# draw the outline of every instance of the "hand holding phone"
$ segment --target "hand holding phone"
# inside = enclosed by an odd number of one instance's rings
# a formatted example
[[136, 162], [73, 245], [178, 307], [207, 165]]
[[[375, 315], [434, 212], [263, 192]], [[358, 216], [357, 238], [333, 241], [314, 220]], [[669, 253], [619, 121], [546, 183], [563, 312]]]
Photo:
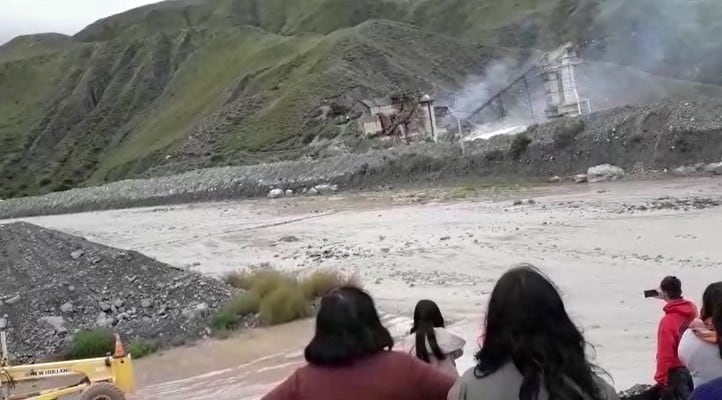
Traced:
[[658, 298], [660, 295], [658, 291], [659, 290], [653, 289], [651, 290], [644, 290], [644, 297], [647, 298]]

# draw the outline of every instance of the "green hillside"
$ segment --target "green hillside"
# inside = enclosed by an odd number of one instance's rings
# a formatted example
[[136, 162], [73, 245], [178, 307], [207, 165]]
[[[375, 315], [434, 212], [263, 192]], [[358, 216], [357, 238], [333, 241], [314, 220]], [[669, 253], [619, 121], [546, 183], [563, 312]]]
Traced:
[[[569, 39], [578, 41], [591, 64], [590, 74], [582, 83], [605, 97], [596, 104], [609, 105], [616, 96], [631, 101], [649, 101], [673, 95], [718, 97], [722, 94], [719, 56], [721, 43], [712, 36], [722, 32], [722, 4], [708, 0], [691, 3], [680, 0], [507, 0], [293, 0], [176, 0], [143, 7], [97, 21], [72, 37], [55, 34], [24, 36], [0, 46], [0, 198], [41, 193], [146, 174], [175, 172], [200, 167], [279, 160], [309, 154], [309, 145], [349, 141], [357, 136], [358, 100], [401, 91], [424, 91], [443, 99], [484, 74], [485, 67], [501, 59], [510, 70], [524, 62], [532, 49], [549, 49]], [[635, 87], [635, 97], [619, 96], [619, 90]], [[600, 81], [597, 76], [614, 78]]]

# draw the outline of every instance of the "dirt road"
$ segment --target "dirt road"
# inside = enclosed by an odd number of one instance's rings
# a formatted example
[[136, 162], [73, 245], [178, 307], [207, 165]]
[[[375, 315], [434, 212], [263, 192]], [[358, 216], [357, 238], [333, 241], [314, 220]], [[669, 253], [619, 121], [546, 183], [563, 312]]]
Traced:
[[[613, 375], [617, 388], [651, 381], [654, 364], [654, 335], [662, 304], [642, 298], [642, 289], [653, 288], [666, 273], [681, 277], [686, 295], [698, 302], [705, 285], [718, 279], [722, 253], [718, 235], [722, 208], [714, 204], [722, 197], [722, 179], [704, 179], [546, 187], [521, 190], [503, 198], [485, 196], [453, 202], [436, 202], [430, 192], [340, 196], [333, 198], [264, 200], [113, 211], [26, 219], [34, 223], [80, 235], [109, 245], [138, 250], [169, 263], [215, 274], [244, 266], [266, 262], [282, 268], [301, 269], [329, 266], [357, 271], [398, 332], [409, 327], [407, 317], [419, 298], [435, 299], [455, 327], [470, 342], [460, 368], [472, 365], [471, 355], [488, 294], [498, 276], [515, 263], [530, 262], [541, 267], [560, 285], [572, 315], [596, 349], [596, 361]], [[256, 398], [269, 384], [283, 377], [300, 362], [300, 350], [308, 337], [308, 329], [280, 327], [269, 333], [230, 340], [239, 352], [223, 352], [226, 362], [220, 362], [207, 350], [179, 349], [138, 363], [138, 374], [145, 385], [140, 398], [193, 399]], [[177, 357], [164, 372], [157, 366], [164, 357]], [[264, 349], [255, 355], [244, 349]]]

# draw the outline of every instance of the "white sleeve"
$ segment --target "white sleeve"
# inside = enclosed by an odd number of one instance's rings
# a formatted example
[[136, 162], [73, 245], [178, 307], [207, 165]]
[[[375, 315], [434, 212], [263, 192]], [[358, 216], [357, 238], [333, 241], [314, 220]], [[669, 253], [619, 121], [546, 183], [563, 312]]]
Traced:
[[452, 354], [457, 358], [463, 355], [463, 349], [466, 343], [464, 339], [449, 332], [444, 329], [435, 329], [436, 339], [440, 349], [443, 353], [448, 355]]

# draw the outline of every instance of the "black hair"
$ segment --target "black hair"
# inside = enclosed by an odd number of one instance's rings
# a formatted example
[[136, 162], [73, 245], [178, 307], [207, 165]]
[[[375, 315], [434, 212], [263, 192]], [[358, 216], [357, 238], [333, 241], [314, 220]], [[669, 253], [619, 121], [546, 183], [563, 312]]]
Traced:
[[666, 294], [668, 298], [673, 299], [678, 299], [682, 298], [682, 288], [681, 281], [677, 277], [673, 276], [667, 276], [661, 281], [660, 285], [660, 289]]
[[426, 344], [428, 340], [432, 353], [437, 360], [444, 360], [446, 357], [439, 347], [437, 341], [434, 329], [438, 327], [443, 328], [445, 324], [441, 312], [436, 303], [430, 300], [422, 300], [417, 303], [414, 312], [414, 316], [413, 325], [410, 333], [415, 335], [415, 344], [416, 356], [420, 359], [428, 363], [430, 359]]
[[381, 323], [373, 300], [366, 292], [359, 288], [351, 286], [345, 286], [333, 290], [323, 296], [316, 319], [316, 328], [314, 336], [305, 349], [304, 354], [306, 361], [310, 364], [322, 366], [334, 366], [347, 365], [373, 354], [386, 350], [390, 350], [393, 346], [393, 340], [391, 334]]
[[537, 400], [542, 387], [546, 388], [550, 399], [580, 400], [585, 399], [601, 400], [601, 393], [593, 371], [597, 368], [588, 361], [585, 354], [586, 344], [584, 337], [568, 316], [563, 302], [555, 285], [532, 265], [524, 264], [505, 273], [496, 284], [489, 299], [482, 347], [475, 356], [477, 363], [473, 373], [478, 379], [493, 374], [509, 362], [513, 363], [523, 377], [519, 392], [519, 400]]
[[712, 323], [717, 334], [717, 342], [719, 350], [719, 355], [722, 359], [722, 282], [718, 282], [708, 285], [703, 294], [701, 316], [702, 320], [706, 322], [710, 318], [712, 319]]

